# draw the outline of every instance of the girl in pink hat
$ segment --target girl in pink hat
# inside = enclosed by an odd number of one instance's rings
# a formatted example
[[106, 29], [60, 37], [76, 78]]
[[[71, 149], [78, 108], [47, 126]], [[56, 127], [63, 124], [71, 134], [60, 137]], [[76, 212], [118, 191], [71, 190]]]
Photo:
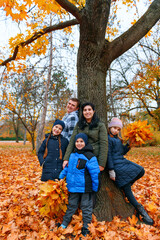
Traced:
[[144, 175], [145, 172], [143, 167], [139, 165], [124, 158], [124, 156], [130, 149], [130, 148], [129, 144], [123, 145], [123, 141], [120, 137], [119, 134], [123, 126], [122, 121], [116, 117], [111, 120], [111, 121], [108, 126], [108, 157], [107, 166], [109, 171], [109, 175], [112, 180], [115, 181], [116, 185], [123, 190], [124, 193], [128, 200], [135, 208], [137, 210], [138, 216], [141, 215], [143, 222], [150, 225], [153, 225], [153, 221], [149, 216], [145, 209], [144, 208], [141, 204], [137, 202], [136, 198], [135, 198], [131, 189], [132, 184]]

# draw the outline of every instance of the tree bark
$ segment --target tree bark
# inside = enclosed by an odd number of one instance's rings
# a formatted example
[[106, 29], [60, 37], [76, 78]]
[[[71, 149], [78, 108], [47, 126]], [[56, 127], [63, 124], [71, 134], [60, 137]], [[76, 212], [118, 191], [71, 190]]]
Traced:
[[110, 6], [110, 1], [98, 0], [100, 1], [94, 0], [87, 0], [86, 3], [86, 9], [90, 11], [83, 11], [80, 26], [80, 41], [77, 60], [78, 89], [78, 97], [81, 102], [89, 101], [95, 104], [97, 112], [100, 118], [106, 123], [107, 116], [106, 95], [106, 74], [108, 67], [107, 63], [103, 57], [103, 51], [105, 44], [105, 35], [107, 20], [109, 16]]
[[111, 180], [109, 178], [108, 174], [106, 170], [105, 169], [102, 173], [102, 176], [101, 187], [99, 191], [96, 195], [96, 204], [94, 209], [94, 213], [98, 220], [101, 221], [105, 220], [108, 221], [112, 221], [112, 220], [114, 216], [119, 216], [123, 218], [121, 219], [125, 219], [130, 216], [131, 217], [134, 213], [134, 208], [131, 204], [126, 202], [123, 194], [120, 190], [120, 189], [116, 187], [115, 183]]
[[16, 136], [16, 141], [18, 144], [19, 140], [19, 119], [17, 118], [16, 120], [13, 112], [13, 114], [12, 121], [14, 129]]
[[[52, 37], [52, 33], [50, 33], [50, 58], [49, 58], [50, 60], [48, 74], [47, 81], [45, 87], [45, 93], [44, 98], [43, 107], [41, 115], [41, 120], [40, 120], [38, 132], [36, 142], [36, 152], [38, 155], [38, 151], [41, 145], [43, 136], [43, 132], [44, 130], [46, 117], [47, 109], [48, 101], [47, 103], [48, 97], [48, 95], [49, 87], [51, 79], [52, 63], [52, 58], [53, 54], [52, 53], [53, 49], [51, 48], [53, 48]], [[50, 24], [51, 26], [51, 23]]]
[[[110, 1], [104, 1], [90, 0], [86, 2], [86, 8], [90, 9], [89, 13], [83, 12], [80, 25], [80, 41], [77, 60], [78, 89], [78, 97], [82, 103], [88, 101], [93, 102], [96, 108], [96, 111], [100, 119], [107, 125], [106, 86], [106, 74], [111, 62], [109, 58], [106, 58], [106, 54], [104, 50], [106, 42], [105, 37], [106, 23], [102, 21], [101, 16], [103, 19], [107, 19], [109, 15]], [[133, 215], [134, 209], [131, 205], [126, 203], [123, 196], [121, 192], [109, 178], [109, 177], [105, 169], [102, 174], [102, 181], [100, 190], [97, 194], [97, 203], [94, 210], [94, 213], [99, 221], [105, 220], [106, 221], [111, 221], [114, 216], [118, 215], [124, 218]], [[99, 3], [102, 7], [100, 10], [97, 5], [95, 5]], [[92, 16], [94, 16], [94, 22], [92, 17]]]

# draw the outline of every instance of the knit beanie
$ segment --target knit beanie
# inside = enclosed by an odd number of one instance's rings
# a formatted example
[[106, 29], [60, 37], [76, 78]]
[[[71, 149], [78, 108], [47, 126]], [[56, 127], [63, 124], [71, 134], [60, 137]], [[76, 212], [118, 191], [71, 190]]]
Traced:
[[57, 121], [56, 119], [53, 125], [53, 127], [56, 125], [61, 125], [63, 130], [65, 126], [65, 123], [61, 120], [57, 119]]
[[112, 118], [110, 123], [108, 125], [109, 128], [114, 127], [120, 127], [118, 128], [122, 129], [123, 125], [121, 120], [115, 117], [113, 118]]
[[87, 135], [83, 133], [80, 133], [75, 136], [75, 141], [76, 143], [77, 139], [81, 138], [81, 140], [82, 138], [85, 143], [86, 146], [88, 142], [88, 136]]

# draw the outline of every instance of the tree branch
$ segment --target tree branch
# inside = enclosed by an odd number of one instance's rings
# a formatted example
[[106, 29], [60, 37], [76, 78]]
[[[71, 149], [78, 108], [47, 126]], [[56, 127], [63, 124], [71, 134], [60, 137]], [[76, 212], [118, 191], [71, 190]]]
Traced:
[[150, 50], [155, 53], [159, 56], [160, 56], [160, 53], [156, 51], [152, 48], [144, 44], [141, 44], [140, 42], [140, 46], [144, 47]]
[[20, 46], [23, 47], [33, 42], [37, 39], [44, 35], [53, 31], [63, 29], [69, 26], [77, 25], [79, 23], [77, 19], [74, 19], [69, 21], [59, 23], [59, 24], [54, 25], [44, 28], [38, 32], [35, 33], [32, 37], [27, 40], [23, 42], [22, 42], [16, 46], [13, 54], [12, 57], [9, 58], [4, 61], [0, 64], [0, 66], [7, 66], [5, 65], [13, 60], [15, 60], [18, 53], [19, 48]]
[[145, 36], [148, 32], [156, 23], [160, 18], [160, 0], [154, 0], [144, 15], [130, 28], [120, 36], [111, 42], [107, 42], [107, 40], [106, 39], [105, 50], [105, 55], [109, 55], [109, 64], [118, 57], [135, 45], [139, 40]]
[[79, 9], [73, 4], [67, 0], [56, 0], [57, 3], [67, 11], [71, 13], [75, 18], [76, 16], [76, 18], [79, 22], [81, 18], [81, 15]]
[[[127, 112], [137, 109], [147, 109], [143, 106], [139, 106], [135, 107], [132, 108], [128, 109], [127, 108]], [[158, 109], [156, 107], [148, 106], [147, 107], [147, 108]]]

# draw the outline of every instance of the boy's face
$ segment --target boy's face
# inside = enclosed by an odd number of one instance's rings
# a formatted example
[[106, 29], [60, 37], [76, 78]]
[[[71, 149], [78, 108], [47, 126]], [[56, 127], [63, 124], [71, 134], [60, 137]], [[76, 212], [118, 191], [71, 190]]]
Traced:
[[52, 131], [53, 135], [55, 136], [60, 135], [63, 129], [61, 125], [60, 124], [56, 124], [58, 125], [53, 126]]
[[81, 150], [84, 146], [85, 148], [85, 143], [82, 138], [78, 138], [75, 143], [76, 148], [79, 150]]

